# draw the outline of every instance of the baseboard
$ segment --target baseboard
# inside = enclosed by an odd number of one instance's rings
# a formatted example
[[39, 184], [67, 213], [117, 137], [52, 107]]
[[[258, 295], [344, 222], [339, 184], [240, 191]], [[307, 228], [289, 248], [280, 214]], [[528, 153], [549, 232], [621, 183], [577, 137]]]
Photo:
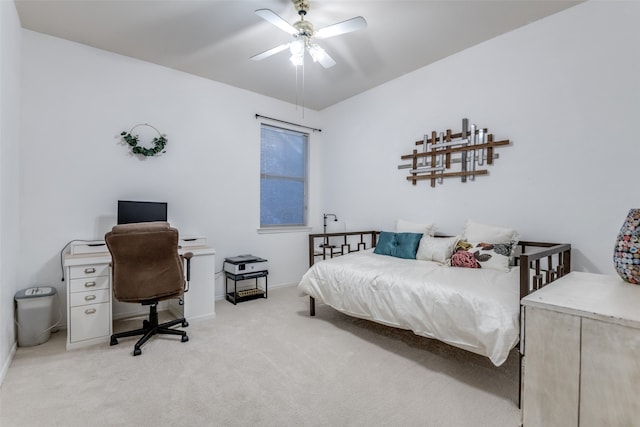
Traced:
[[10, 366], [15, 356], [17, 349], [17, 341], [14, 341], [10, 351], [9, 356], [2, 367], [2, 369], [0, 372], [0, 386], [1, 386], [7, 373]]

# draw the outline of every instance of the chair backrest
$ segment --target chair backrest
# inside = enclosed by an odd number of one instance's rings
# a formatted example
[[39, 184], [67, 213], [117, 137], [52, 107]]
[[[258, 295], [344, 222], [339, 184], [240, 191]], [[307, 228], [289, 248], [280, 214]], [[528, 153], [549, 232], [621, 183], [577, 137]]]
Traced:
[[182, 295], [185, 282], [182, 261], [178, 253], [178, 231], [166, 222], [149, 222], [118, 225], [114, 226], [105, 236], [105, 241], [112, 257], [112, 284], [114, 296], [117, 300], [127, 302], [140, 302], [157, 301]]

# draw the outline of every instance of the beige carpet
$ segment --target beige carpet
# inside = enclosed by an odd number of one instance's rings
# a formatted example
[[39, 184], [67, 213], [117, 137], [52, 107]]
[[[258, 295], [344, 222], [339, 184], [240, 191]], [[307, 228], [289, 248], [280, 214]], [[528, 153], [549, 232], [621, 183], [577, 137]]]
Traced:
[[[520, 417], [517, 405], [517, 353], [513, 352], [502, 367], [497, 368], [487, 359], [413, 334], [342, 315], [329, 307], [319, 304], [316, 318], [308, 317], [308, 299], [299, 297], [295, 286], [271, 290], [268, 298], [241, 303], [235, 306], [225, 301], [216, 302], [216, 319], [192, 323], [187, 329], [191, 341], [184, 343], [173, 337], [154, 338], [144, 346], [142, 356], [131, 357], [134, 339], [121, 339], [119, 345], [111, 347], [107, 344], [66, 352], [64, 331], [54, 334], [47, 343], [35, 347], [19, 348], [1, 388], [0, 424], [4, 427], [23, 426], [435, 426], [518, 426]], [[133, 328], [139, 325], [125, 322], [117, 328]]]

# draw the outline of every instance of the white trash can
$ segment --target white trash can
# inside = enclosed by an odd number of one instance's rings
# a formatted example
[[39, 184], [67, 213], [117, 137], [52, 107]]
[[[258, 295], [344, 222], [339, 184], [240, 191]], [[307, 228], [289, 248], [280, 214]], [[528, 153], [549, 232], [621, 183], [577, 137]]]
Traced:
[[25, 289], [18, 291], [15, 296], [16, 306], [16, 322], [18, 326], [18, 346], [23, 347], [35, 346], [46, 342], [50, 337], [51, 330], [55, 325], [54, 313], [57, 300], [56, 295], [56, 288], [45, 286]]

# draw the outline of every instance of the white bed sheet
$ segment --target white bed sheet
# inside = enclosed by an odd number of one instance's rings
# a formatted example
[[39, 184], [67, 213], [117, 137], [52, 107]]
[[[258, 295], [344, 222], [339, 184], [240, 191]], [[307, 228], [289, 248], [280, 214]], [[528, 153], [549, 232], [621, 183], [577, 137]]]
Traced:
[[391, 326], [410, 330], [419, 335], [440, 340], [452, 345], [488, 357], [497, 367], [504, 363], [519, 337], [519, 268], [515, 267], [508, 272], [486, 269], [455, 268], [429, 261], [410, 260], [375, 254], [371, 249], [317, 262], [306, 272], [298, 286], [301, 295], [308, 295], [346, 314]]

